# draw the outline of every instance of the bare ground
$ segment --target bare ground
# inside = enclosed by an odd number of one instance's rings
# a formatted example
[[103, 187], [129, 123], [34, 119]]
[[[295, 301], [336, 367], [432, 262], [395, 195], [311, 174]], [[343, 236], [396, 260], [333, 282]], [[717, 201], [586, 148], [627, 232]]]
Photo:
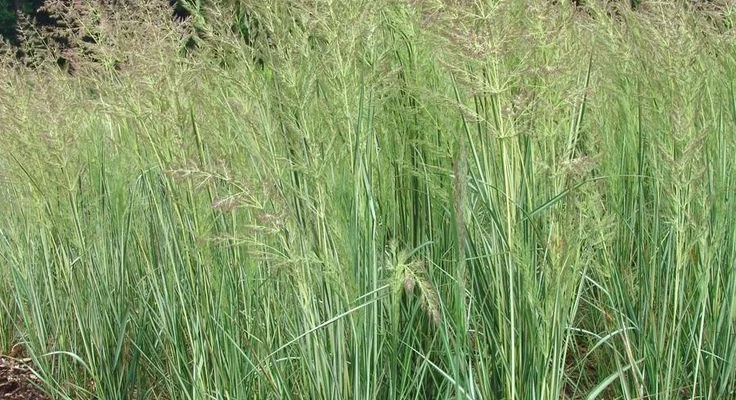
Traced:
[[38, 389], [40, 382], [34, 374], [29, 366], [30, 360], [17, 358], [7, 355], [0, 354], [0, 399], [5, 400], [49, 400], [48, 396]]

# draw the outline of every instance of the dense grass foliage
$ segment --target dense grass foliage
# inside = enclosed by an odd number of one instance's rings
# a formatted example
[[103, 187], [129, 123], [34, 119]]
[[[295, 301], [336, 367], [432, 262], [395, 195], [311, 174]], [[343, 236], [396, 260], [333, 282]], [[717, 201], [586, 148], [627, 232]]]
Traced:
[[95, 37], [68, 57], [74, 69], [60, 72], [42, 32], [25, 31], [26, 43], [35, 43], [33, 70], [4, 55], [0, 75], [0, 190], [5, 205], [0, 211], [0, 352], [21, 342], [50, 394], [57, 398], [214, 399], [276, 398], [285, 399], [727, 399], [736, 397], [736, 91], [736, 53], [730, 9], [701, 13], [682, 4], [642, 2], [636, 10], [592, 4], [578, 8], [546, 1], [521, 2], [369, 1], [248, 2], [248, 8], [195, 10], [191, 20], [173, 23], [164, 8], [56, 10], [71, 20], [67, 37]]

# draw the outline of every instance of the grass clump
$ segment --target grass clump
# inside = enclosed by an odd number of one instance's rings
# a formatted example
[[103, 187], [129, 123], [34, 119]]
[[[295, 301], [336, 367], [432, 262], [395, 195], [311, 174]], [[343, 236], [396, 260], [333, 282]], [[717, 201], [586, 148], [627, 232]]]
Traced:
[[736, 299], [733, 160], [736, 99], [730, 82], [736, 77], [731, 10], [725, 6], [703, 13], [683, 4], [642, 2], [633, 10], [594, 3], [577, 6], [536, 2], [456, 3], [430, 1], [341, 3], [298, 1], [195, 8], [187, 21], [172, 21], [166, 4], [125, 8], [85, 2], [68, 9], [52, 2], [47, 7], [66, 21], [67, 69], [58, 69], [54, 37], [27, 24], [27, 41], [38, 56], [28, 67], [12, 48], [3, 58], [0, 85], [0, 188], [7, 205], [0, 213], [0, 256], [5, 279], [0, 284], [0, 351], [22, 342], [49, 394], [59, 398], [467, 398], [471, 399], [728, 398], [736, 395]]

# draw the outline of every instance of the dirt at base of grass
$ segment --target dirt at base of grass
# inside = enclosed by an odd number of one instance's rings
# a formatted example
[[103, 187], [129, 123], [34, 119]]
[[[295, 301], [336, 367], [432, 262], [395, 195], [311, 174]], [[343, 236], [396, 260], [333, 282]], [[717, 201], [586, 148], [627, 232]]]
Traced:
[[28, 365], [30, 360], [26, 359], [20, 359], [0, 354], [0, 400], [50, 400], [38, 387], [40, 383], [38, 379], [33, 373]]

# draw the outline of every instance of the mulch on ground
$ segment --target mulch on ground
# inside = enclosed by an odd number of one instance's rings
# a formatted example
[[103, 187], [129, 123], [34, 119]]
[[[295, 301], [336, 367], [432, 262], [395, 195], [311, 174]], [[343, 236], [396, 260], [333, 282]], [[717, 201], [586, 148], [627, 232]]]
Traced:
[[34, 375], [29, 366], [31, 359], [21, 359], [3, 355], [0, 355], [0, 399], [5, 400], [49, 400], [49, 397], [36, 387], [40, 384], [39, 379]]

